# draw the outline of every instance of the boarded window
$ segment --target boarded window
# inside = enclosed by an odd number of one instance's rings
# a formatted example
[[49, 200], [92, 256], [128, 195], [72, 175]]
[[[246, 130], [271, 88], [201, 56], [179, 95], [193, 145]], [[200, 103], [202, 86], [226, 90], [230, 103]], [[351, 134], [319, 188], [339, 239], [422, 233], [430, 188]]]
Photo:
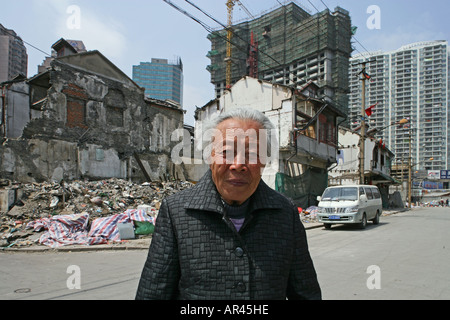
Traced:
[[320, 114], [322, 115], [319, 115], [319, 122], [320, 126], [319, 131], [319, 142], [327, 144], [333, 146], [337, 146], [337, 138], [336, 131], [334, 123], [334, 119], [332, 116], [324, 114]]
[[87, 128], [86, 122], [85, 119], [86, 110], [85, 103], [83, 100], [71, 98], [68, 98], [67, 103], [67, 127], [73, 128], [74, 127]]
[[108, 124], [117, 127], [123, 127], [124, 123], [123, 116], [123, 109], [118, 107], [107, 106], [107, 111], [106, 116], [107, 122]]
[[110, 89], [108, 93], [105, 98], [106, 112], [106, 118], [107, 124], [116, 127], [124, 127], [124, 111], [126, 107], [124, 94], [120, 90], [114, 89]]

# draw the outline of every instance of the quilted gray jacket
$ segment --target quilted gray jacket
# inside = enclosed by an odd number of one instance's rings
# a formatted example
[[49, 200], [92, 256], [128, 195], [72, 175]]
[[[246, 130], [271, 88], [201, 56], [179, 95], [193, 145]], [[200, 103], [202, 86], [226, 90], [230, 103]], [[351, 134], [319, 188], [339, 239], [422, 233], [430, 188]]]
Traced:
[[250, 299], [266, 300], [285, 299], [321, 299], [321, 292], [314, 267], [308, 249], [305, 230], [300, 221], [297, 209], [286, 197], [270, 189], [262, 180], [252, 197], [249, 206], [250, 215], [238, 233], [224, 212], [224, 208], [209, 171], [194, 187], [180, 192], [165, 199], [162, 203], [155, 226], [155, 231], [136, 294], [136, 299], [152, 299], [227, 300]]

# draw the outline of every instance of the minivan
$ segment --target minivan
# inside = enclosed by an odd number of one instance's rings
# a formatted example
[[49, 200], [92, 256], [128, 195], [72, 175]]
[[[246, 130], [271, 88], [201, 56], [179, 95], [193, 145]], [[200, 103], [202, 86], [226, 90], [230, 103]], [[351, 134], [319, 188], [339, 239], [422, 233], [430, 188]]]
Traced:
[[323, 223], [325, 228], [329, 229], [334, 224], [356, 224], [364, 230], [369, 220], [378, 225], [382, 210], [382, 201], [380, 192], [377, 186], [369, 185], [346, 185], [341, 186], [328, 187], [323, 193], [322, 196], [316, 197], [319, 202], [317, 216], [319, 222]]

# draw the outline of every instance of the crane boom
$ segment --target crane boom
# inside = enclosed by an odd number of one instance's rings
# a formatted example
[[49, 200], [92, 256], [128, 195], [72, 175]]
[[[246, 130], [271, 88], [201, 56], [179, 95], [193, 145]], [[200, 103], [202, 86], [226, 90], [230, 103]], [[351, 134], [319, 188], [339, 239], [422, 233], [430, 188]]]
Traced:
[[251, 19], [255, 19], [255, 18], [252, 14], [245, 6], [240, 0], [236, 0], [237, 3], [239, 3], [237, 4], [243, 8], [243, 9]]
[[232, 70], [232, 47], [231, 42], [233, 35], [232, 28], [233, 10], [235, 3], [236, 0], [227, 0], [226, 6], [227, 6], [228, 15], [227, 34], [227, 52], [225, 60], [226, 64], [226, 87], [227, 89], [231, 88]]

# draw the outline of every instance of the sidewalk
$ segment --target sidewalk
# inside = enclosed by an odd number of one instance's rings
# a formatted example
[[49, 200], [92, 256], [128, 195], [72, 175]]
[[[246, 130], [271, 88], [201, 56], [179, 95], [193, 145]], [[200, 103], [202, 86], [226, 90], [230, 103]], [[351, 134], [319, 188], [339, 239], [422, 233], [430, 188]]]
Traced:
[[38, 244], [30, 246], [24, 247], [12, 247], [8, 248], [0, 249], [0, 253], [31, 253], [54, 252], [71, 252], [104, 251], [111, 250], [109, 251], [124, 250], [148, 250], [151, 241], [151, 237], [148, 238], [128, 240], [106, 244], [94, 245], [71, 245], [54, 248]]
[[[107, 244], [86, 246], [80, 245], [73, 245], [54, 248], [38, 244], [26, 247], [22, 247], [16, 248], [12, 247], [10, 248], [0, 249], [0, 253], [31, 253], [54, 252], [70, 252], [105, 251], [109, 250], [113, 251], [118, 250], [148, 250], [151, 242], [151, 237], [129, 240]], [[314, 229], [323, 227], [323, 223], [307, 221], [302, 221], [303, 224], [306, 230]], [[398, 209], [384, 210], [382, 216], [387, 216], [411, 210], [407, 208], [400, 208]]]

